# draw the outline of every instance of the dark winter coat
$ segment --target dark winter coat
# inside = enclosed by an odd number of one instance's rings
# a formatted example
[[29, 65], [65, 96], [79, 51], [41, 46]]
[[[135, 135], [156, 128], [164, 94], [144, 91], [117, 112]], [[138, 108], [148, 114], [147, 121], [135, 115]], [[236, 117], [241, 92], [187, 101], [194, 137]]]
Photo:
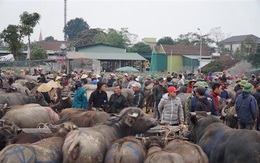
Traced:
[[212, 115], [214, 115], [214, 113], [212, 107], [212, 99], [205, 97], [201, 98], [199, 98], [197, 102], [195, 107], [195, 111], [202, 111], [211, 112]]
[[235, 103], [235, 109], [238, 116], [238, 119], [240, 123], [248, 124], [252, 124], [256, 118], [256, 108], [257, 106], [255, 98], [249, 93], [245, 92], [241, 92], [243, 93], [237, 96]]
[[125, 97], [122, 94], [118, 95], [117, 96], [114, 92], [114, 94], [112, 94], [109, 100], [109, 104], [108, 102], [110, 108], [109, 108], [108, 112], [111, 113], [118, 113], [123, 109], [127, 107], [128, 107], [127, 101]]

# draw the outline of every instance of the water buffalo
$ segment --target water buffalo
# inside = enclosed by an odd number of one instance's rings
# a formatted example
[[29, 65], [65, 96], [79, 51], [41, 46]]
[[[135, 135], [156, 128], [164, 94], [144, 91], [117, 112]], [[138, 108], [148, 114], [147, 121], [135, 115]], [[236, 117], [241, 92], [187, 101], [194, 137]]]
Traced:
[[131, 162], [135, 163], [144, 162], [146, 156], [146, 152], [144, 149], [144, 147], [142, 141], [137, 139], [134, 137], [127, 137], [117, 140], [110, 145], [107, 150], [105, 158], [104, 163], [128, 163], [131, 159]]
[[83, 109], [68, 108], [63, 110], [62, 111], [60, 114], [60, 120], [55, 123], [58, 124], [68, 121], [70, 121], [72, 122], [79, 127], [90, 127], [94, 126], [98, 124], [107, 124], [110, 117], [108, 113], [104, 112], [94, 111], [87, 110], [87, 111]]
[[156, 126], [157, 122], [152, 118], [150, 118], [147, 114], [143, 113], [141, 109], [135, 108], [126, 108], [121, 111], [118, 117], [110, 117], [111, 124], [105, 125], [98, 125], [93, 127], [78, 131], [73, 131], [67, 135], [64, 144], [63, 149], [64, 163], [79, 163], [83, 162], [94, 163], [98, 163], [103, 162], [107, 148], [110, 144], [113, 141], [120, 138], [133, 135], [144, 132], [152, 127]]
[[8, 106], [15, 105], [20, 105], [32, 103], [37, 103], [41, 105], [42, 106], [48, 106], [48, 104], [45, 100], [42, 94], [30, 94], [26, 95], [19, 93], [4, 93], [0, 94], [0, 104], [7, 104]]
[[201, 148], [201, 147], [197, 145], [181, 139], [175, 139], [171, 141], [164, 147], [164, 150], [179, 154], [182, 156], [185, 163], [208, 163], [208, 158], [207, 156]]
[[209, 162], [216, 163], [220, 162], [224, 163], [237, 162], [241, 162], [260, 163], [260, 135], [257, 131], [241, 129], [232, 129], [221, 122], [217, 117], [210, 115], [206, 116], [202, 116], [199, 120], [195, 115], [191, 115], [191, 123], [189, 127], [190, 131], [190, 139], [200, 146], [207, 155], [209, 159]]
[[149, 138], [145, 144], [145, 145], [147, 149], [147, 157], [144, 162], [145, 163], [159, 163], [157, 162], [166, 163], [170, 163], [174, 162], [179, 163], [184, 163], [183, 157], [180, 155], [179, 154], [164, 150], [165, 142], [161, 137], [153, 136], [151, 137], [149, 137]]
[[16, 106], [17, 107], [21, 107], [18, 109], [12, 109], [6, 113], [3, 117], [3, 119], [9, 119], [17, 125], [18, 127], [23, 128], [35, 128], [40, 123], [53, 123], [59, 120], [59, 118], [58, 114], [53, 111], [50, 107], [34, 106], [36, 105], [28, 104], [30, 105], [26, 105]]
[[2, 150], [0, 154], [0, 162], [11, 162], [15, 163], [34, 162], [47, 162], [51, 163], [62, 162], [62, 145], [63, 145], [66, 134], [75, 129], [76, 129], [76, 126], [72, 123], [66, 122], [68, 123], [65, 123], [60, 125], [59, 130], [53, 137], [47, 138], [32, 144], [15, 144], [9, 145]]
[[220, 119], [223, 120], [223, 123], [232, 128], [238, 128], [238, 119], [235, 109], [235, 107], [233, 106], [229, 107], [228, 105], [221, 110], [221, 115]]
[[16, 88], [17, 92], [24, 94], [22, 95], [27, 95], [31, 93], [31, 92], [28, 88], [24, 86], [19, 83], [13, 83], [11, 86], [15, 88]]

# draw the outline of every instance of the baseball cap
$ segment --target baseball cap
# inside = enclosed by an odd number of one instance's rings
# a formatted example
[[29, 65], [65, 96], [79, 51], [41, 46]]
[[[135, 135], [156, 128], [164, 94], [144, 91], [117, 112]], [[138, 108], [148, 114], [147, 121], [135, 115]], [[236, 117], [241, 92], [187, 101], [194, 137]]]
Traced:
[[168, 93], [172, 92], [176, 92], [175, 93], [179, 91], [173, 86], [171, 86], [167, 89], [168, 91]]

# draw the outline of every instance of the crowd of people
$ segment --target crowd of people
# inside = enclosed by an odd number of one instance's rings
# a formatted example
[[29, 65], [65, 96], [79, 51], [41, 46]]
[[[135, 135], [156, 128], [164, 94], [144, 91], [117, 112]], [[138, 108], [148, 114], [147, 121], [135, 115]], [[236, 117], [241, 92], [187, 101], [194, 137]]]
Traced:
[[[209, 112], [213, 115], [219, 116], [221, 113], [221, 109], [219, 105], [219, 99], [223, 98], [227, 100], [231, 98], [227, 89], [227, 87], [229, 78], [224, 70], [222, 76], [218, 76], [212, 77], [212, 73], [208, 73], [206, 76], [191, 74], [187, 75], [180, 72], [177, 74], [177, 78], [173, 78], [172, 74], [169, 74], [165, 77], [161, 77], [157, 75], [147, 75], [143, 77], [133, 74], [129, 75], [126, 73], [117, 75], [112, 73], [107, 76], [103, 72], [99, 75], [95, 74], [94, 71], [87, 73], [83, 71], [79, 72], [75, 71], [71, 71], [67, 74], [60, 72], [57, 73], [55, 79], [52, 73], [43, 74], [42, 71], [34, 71], [40, 76], [36, 81], [43, 84], [36, 90], [44, 95], [46, 101], [47, 101], [51, 107], [57, 99], [56, 88], [66, 89], [74, 92], [74, 98], [72, 106], [74, 108], [90, 109], [94, 110], [105, 111], [109, 113], [118, 113], [123, 109], [130, 106], [137, 107], [143, 109], [147, 95], [152, 94], [154, 99], [153, 117], [159, 122], [163, 124], [176, 125], [185, 124], [189, 124], [189, 113], [196, 111], [205, 111]], [[243, 73], [239, 79], [236, 75], [234, 79], [238, 85], [234, 87], [235, 97], [231, 101], [234, 105], [238, 116], [239, 128], [252, 129], [256, 119], [258, 120], [258, 129], [260, 129], [260, 124], [258, 116], [260, 105], [260, 78], [252, 74], [249, 81]], [[122, 95], [122, 89], [132, 89], [134, 93], [131, 103], [128, 101], [125, 96]], [[88, 100], [87, 91], [83, 86], [85, 84], [92, 84], [97, 86], [96, 90], [92, 91]], [[183, 108], [181, 100], [176, 94], [181, 93], [189, 93], [189, 95], [185, 101], [185, 108]], [[114, 93], [108, 98], [106, 91], [106, 87], [113, 87]], [[23, 70], [21, 70], [21, 74], [25, 75]], [[2, 72], [2, 76], [4, 76], [6, 72]]]

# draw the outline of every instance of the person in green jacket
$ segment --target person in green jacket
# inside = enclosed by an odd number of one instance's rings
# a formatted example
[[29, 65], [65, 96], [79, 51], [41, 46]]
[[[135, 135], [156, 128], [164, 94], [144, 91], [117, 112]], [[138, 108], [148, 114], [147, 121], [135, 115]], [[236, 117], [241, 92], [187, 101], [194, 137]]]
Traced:
[[74, 86], [75, 86], [74, 97], [73, 101], [72, 108], [82, 109], [86, 109], [87, 105], [87, 95], [86, 91], [82, 86], [82, 85], [81, 81], [77, 80], [76, 79]]

